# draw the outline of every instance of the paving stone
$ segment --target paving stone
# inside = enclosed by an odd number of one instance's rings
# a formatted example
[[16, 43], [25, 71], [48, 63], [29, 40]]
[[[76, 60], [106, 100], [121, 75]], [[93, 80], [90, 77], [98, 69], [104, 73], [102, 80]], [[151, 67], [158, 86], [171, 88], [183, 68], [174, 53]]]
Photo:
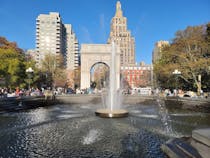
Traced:
[[191, 145], [197, 149], [197, 150], [203, 158], [209, 158], [210, 156], [210, 147], [207, 146], [202, 143], [199, 142], [193, 139], [191, 141]]
[[207, 129], [201, 129], [193, 130], [192, 133], [192, 138], [195, 139], [195, 140], [200, 142], [210, 147], [210, 128], [205, 128]]
[[169, 157], [174, 158], [202, 158], [201, 156], [196, 149], [189, 144], [185, 141], [181, 139], [176, 138], [172, 138], [174, 139], [171, 139], [161, 146], [161, 148]]

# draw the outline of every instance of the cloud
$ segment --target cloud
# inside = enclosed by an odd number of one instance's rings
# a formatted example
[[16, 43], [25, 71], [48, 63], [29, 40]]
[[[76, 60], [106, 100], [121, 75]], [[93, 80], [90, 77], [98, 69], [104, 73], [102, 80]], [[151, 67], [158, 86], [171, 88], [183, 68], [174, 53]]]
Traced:
[[103, 29], [105, 28], [105, 18], [104, 14], [100, 14], [100, 28]]
[[133, 35], [136, 35], [140, 33], [141, 32], [141, 28], [140, 25], [141, 27], [146, 20], [147, 14], [144, 13], [143, 12], [139, 18], [136, 19], [138, 19], [137, 23], [134, 28], [133, 33]]
[[105, 16], [102, 12], [99, 16], [100, 29], [99, 27], [100, 31], [99, 29], [100, 40], [106, 43], [107, 42], [106, 29], [107, 26], [104, 24], [106, 24], [105, 21]]
[[93, 28], [88, 28], [88, 27], [84, 25], [82, 25], [80, 26], [80, 30], [78, 34], [82, 43], [95, 43], [93, 42], [100, 43], [107, 43], [108, 37], [108, 33], [107, 33], [109, 29], [107, 28], [110, 27], [107, 22], [107, 20], [104, 13], [102, 13], [98, 15], [98, 20], [96, 21], [91, 25], [91, 24], [87, 26], [93, 26], [91, 27]]
[[82, 41], [84, 41], [86, 43], [93, 43], [93, 41], [90, 34], [89, 29], [88, 31], [87, 27], [83, 26], [81, 26], [82, 38], [83, 38]]

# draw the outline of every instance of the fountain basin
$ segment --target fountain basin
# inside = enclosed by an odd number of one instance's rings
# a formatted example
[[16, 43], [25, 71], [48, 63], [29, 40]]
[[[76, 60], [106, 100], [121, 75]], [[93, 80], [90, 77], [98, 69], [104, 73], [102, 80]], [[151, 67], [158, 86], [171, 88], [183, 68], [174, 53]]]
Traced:
[[127, 117], [128, 115], [128, 111], [127, 111], [123, 109], [117, 109], [113, 110], [109, 109], [99, 109], [95, 112], [96, 116], [97, 116], [105, 118], [118, 118]]
[[[135, 158], [140, 157], [149, 158], [153, 157], [158, 158], [162, 158], [166, 157], [160, 147], [163, 144], [170, 138], [187, 136], [192, 134], [193, 129], [201, 127], [210, 127], [210, 114], [208, 113], [193, 112], [180, 109], [169, 111], [173, 132], [169, 134], [166, 133], [163, 123], [159, 115], [159, 107], [155, 104], [123, 104], [123, 106], [129, 113], [128, 117], [120, 119], [97, 118], [93, 113], [98, 109], [103, 109], [100, 103], [95, 104], [88, 102], [86, 103], [76, 104], [59, 103], [54, 106], [43, 107], [34, 109], [17, 112], [0, 113], [0, 141], [0, 157], [40, 157], [40, 155], [44, 155], [46, 157], [85, 157], [103, 157], [124, 158], [130, 157]], [[78, 103], [81, 99], [83, 102], [86, 97], [84, 94], [84, 98], [77, 97]]]

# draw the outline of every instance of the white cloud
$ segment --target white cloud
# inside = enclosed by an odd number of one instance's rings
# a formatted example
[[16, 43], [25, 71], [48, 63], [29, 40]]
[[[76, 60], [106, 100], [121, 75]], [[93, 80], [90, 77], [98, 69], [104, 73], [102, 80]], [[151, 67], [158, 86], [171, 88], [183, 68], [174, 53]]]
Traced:
[[81, 40], [86, 43], [93, 43], [93, 41], [90, 34], [89, 30], [86, 28], [88, 27], [82, 26], [81, 27], [82, 36], [80, 37], [84, 38]]
[[100, 14], [100, 28], [103, 29], [105, 28], [105, 19], [104, 14]]
[[100, 30], [99, 31], [100, 38], [98, 39], [102, 39], [100, 40], [106, 43], [107, 42], [106, 29], [107, 26], [105, 24], [105, 16], [102, 12], [99, 16], [100, 29], [99, 27]]
[[134, 28], [133, 33], [134, 36], [139, 34], [141, 31], [141, 27], [139, 26], [142, 26], [146, 19], [147, 14], [146, 13], [142, 13], [140, 17], [138, 18], [136, 19], [138, 19], [137, 23]]

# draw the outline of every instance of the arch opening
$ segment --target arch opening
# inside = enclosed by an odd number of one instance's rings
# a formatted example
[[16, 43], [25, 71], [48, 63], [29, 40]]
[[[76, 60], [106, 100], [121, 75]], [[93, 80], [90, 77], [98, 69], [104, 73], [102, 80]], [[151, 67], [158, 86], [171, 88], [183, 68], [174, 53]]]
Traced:
[[96, 88], [98, 90], [102, 90], [102, 89], [107, 87], [109, 86], [109, 82], [110, 68], [106, 63], [102, 62], [97, 62], [93, 64], [90, 69], [90, 84], [91, 88], [95, 89]]

